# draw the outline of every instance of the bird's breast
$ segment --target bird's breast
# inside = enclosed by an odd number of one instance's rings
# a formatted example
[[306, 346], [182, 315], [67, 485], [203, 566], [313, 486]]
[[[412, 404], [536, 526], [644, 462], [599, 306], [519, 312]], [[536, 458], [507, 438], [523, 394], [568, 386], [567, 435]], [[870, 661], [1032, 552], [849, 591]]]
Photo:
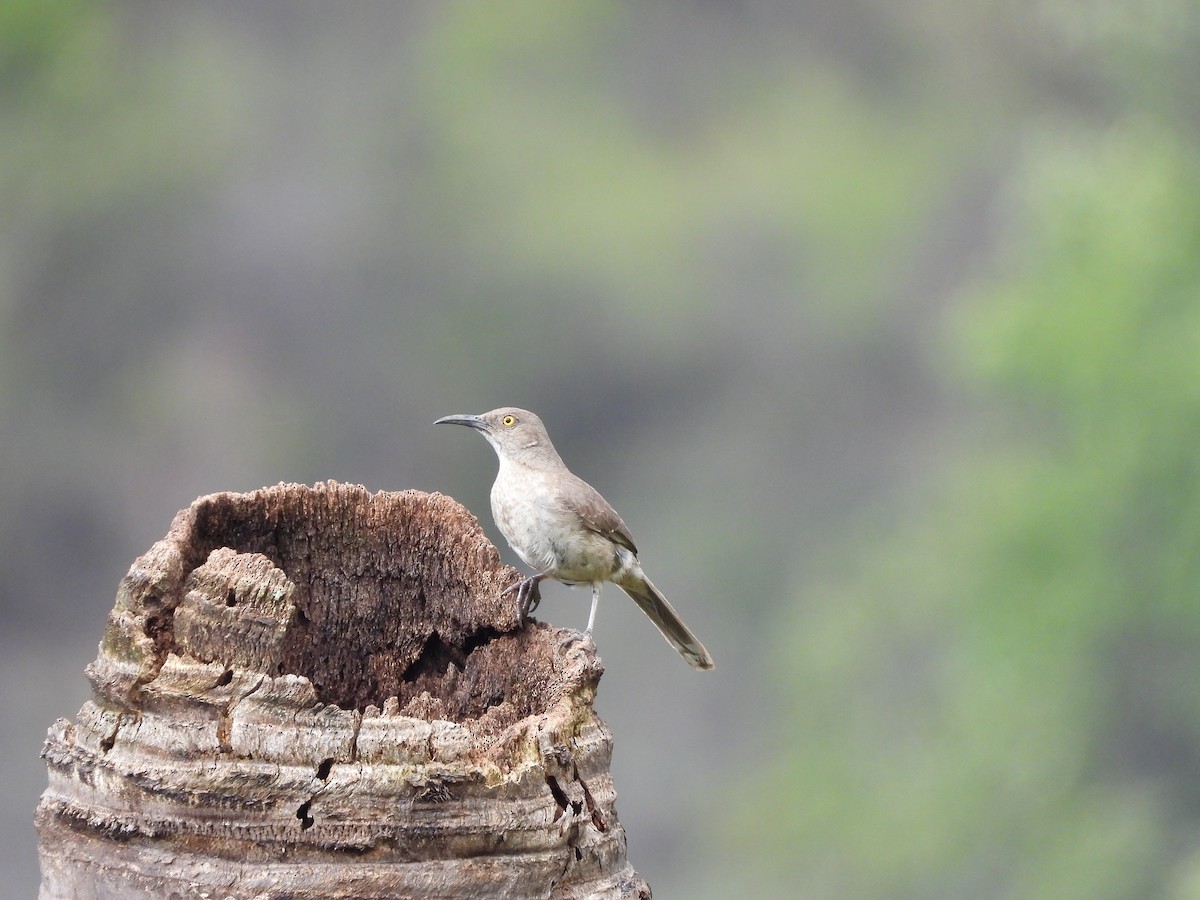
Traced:
[[511, 466], [502, 466], [491, 493], [492, 511], [497, 527], [512, 548], [527, 565], [558, 580], [571, 583], [585, 583], [608, 580], [619, 566], [616, 546], [608, 539], [584, 527], [578, 515], [564, 505], [556, 494], [553, 475]]

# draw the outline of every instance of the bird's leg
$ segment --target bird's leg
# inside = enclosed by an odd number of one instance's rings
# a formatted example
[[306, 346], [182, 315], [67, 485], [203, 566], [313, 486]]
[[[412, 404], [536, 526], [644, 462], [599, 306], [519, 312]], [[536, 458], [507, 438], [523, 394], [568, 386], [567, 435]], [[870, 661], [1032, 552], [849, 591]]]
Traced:
[[597, 611], [602, 584], [602, 582], [594, 582], [592, 585], [592, 601], [588, 624], [584, 634], [586, 636], [590, 636], [592, 632]]
[[534, 611], [540, 603], [540, 593], [539, 582], [548, 576], [541, 574], [537, 574], [520, 580], [501, 592], [501, 597], [511, 592], [516, 591], [515, 600], [519, 624], [523, 625], [528, 615]]
[[517, 607], [519, 620], [522, 625], [528, 617], [541, 603], [539, 583], [543, 576], [539, 575], [525, 579], [517, 593]]

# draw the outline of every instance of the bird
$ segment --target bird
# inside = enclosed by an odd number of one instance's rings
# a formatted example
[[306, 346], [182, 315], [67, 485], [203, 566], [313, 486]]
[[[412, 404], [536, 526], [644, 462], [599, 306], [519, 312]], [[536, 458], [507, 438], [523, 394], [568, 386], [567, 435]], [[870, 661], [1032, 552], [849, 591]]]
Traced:
[[499, 461], [498, 473], [489, 495], [494, 522], [512, 549], [536, 574], [522, 579], [501, 593], [515, 592], [519, 622], [540, 602], [539, 583], [548, 578], [570, 585], [590, 585], [593, 596], [585, 636], [591, 636], [603, 583], [612, 582], [630, 596], [689, 665], [700, 671], [715, 668], [712, 656], [642, 570], [634, 540], [626, 524], [599, 492], [568, 469], [553, 445], [541, 419], [532, 412], [514, 407], [503, 407], [478, 415], [450, 415], [437, 419], [434, 424], [458, 424], [477, 430], [495, 450]]

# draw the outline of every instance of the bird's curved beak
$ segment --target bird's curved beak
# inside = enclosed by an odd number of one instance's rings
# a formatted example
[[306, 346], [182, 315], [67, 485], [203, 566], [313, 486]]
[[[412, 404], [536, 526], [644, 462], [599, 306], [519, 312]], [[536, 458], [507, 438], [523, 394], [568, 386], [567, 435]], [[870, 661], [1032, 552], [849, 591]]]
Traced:
[[476, 415], [451, 415], [440, 418], [433, 423], [436, 424], [457, 424], [467, 426], [482, 431], [487, 430], [487, 423], [480, 417]]

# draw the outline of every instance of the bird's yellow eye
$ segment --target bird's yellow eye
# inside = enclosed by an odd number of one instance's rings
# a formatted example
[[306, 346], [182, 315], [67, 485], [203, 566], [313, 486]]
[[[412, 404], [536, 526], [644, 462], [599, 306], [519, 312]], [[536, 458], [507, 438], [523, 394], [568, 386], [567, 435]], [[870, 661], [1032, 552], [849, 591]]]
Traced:
[[512, 415], [505, 415], [502, 419], [502, 424], [506, 427], [511, 427], [516, 424], [516, 418]]

